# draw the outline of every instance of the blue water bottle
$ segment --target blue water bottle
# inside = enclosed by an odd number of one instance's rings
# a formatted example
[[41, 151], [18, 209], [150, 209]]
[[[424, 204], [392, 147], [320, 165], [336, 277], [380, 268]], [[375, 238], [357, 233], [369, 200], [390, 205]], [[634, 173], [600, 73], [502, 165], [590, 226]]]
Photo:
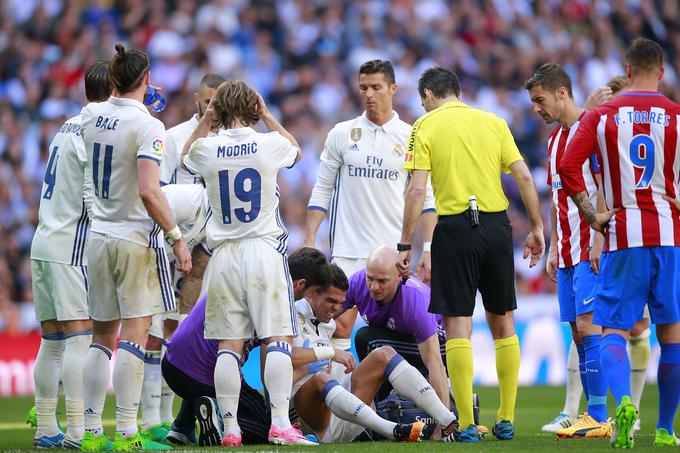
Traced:
[[151, 109], [155, 112], [160, 112], [164, 110], [166, 106], [166, 101], [164, 97], [160, 93], [160, 92], [153, 87], [149, 86], [143, 102], [146, 106], [151, 106]]

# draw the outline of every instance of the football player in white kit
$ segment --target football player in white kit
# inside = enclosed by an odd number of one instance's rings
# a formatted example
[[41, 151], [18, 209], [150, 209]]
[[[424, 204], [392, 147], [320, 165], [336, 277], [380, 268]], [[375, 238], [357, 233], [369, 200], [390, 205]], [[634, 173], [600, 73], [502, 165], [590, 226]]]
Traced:
[[175, 305], [166, 253], [156, 237], [161, 228], [173, 241], [179, 269], [188, 272], [191, 268], [191, 260], [187, 246], [173, 218], [159, 185], [159, 165], [164, 154], [164, 124], [151, 116], [142, 102], [149, 85], [150, 65], [146, 55], [136, 50], [125, 51], [123, 44], [116, 44], [116, 52], [110, 63], [110, 74], [115, 94], [105, 103], [87, 105], [82, 112], [82, 133], [94, 187], [94, 216], [86, 249], [91, 280], [88, 289], [89, 309], [94, 329], [93, 342], [87, 354], [84, 375], [85, 433], [80, 447], [85, 450], [100, 450], [106, 447], [101, 418], [110, 374], [109, 361], [120, 329], [120, 340], [113, 375], [113, 382], [116, 399], [116, 430], [114, 449], [166, 449], [170, 447], [150, 441], [139, 434], [137, 426], [137, 408], [140, 397], [144, 370], [144, 348], [152, 315], [174, 310]]
[[[296, 411], [306, 426], [319, 437], [321, 443], [350, 442], [367, 427], [388, 439], [412, 442], [430, 438], [438, 424], [445, 426], [455, 426], [455, 416], [440, 400], [433, 388], [417, 369], [411, 365], [391, 347], [386, 346], [375, 349], [357, 366], [351, 353], [331, 347], [331, 339], [335, 327], [334, 316], [342, 307], [349, 284], [344, 272], [335, 263], [329, 266], [331, 287], [308, 292], [306, 298], [298, 300], [295, 306], [301, 333], [294, 340], [295, 347], [293, 356], [294, 372], [293, 401]], [[437, 422], [425, 424], [421, 420], [410, 424], [396, 424], [377, 415], [371, 407], [374, 397], [385, 380], [390, 382], [397, 392], [413, 401]], [[345, 369], [345, 375], [340, 383], [329, 373], [331, 361], [341, 364]]]
[[[210, 255], [204, 246], [193, 247], [190, 243], [189, 248], [192, 255], [192, 272], [186, 275], [176, 270], [173, 276], [173, 285], [177, 299], [177, 308], [175, 312], [154, 316], [146, 346], [144, 384], [142, 390], [142, 423], [143, 433], [153, 440], [164, 441], [174, 419], [173, 408], [174, 394], [161, 375], [160, 364], [166, 348], [163, 344], [163, 340], [169, 340], [176, 329], [180, 320], [188, 314], [198, 299], [204, 274]], [[221, 74], [206, 74], [201, 80], [194, 96], [197, 111], [190, 119], [167, 130], [165, 137], [165, 150], [160, 169], [160, 186], [203, 184], [200, 177], [192, 175], [179, 165], [180, 156], [183, 148], [208, 106], [218, 86], [226, 80]], [[184, 208], [199, 208], [195, 201], [188, 192], [189, 197], [185, 201]], [[185, 190], [178, 191], [164, 192], [172, 197], [180, 196]], [[175, 200], [168, 197], [171, 209]], [[176, 205], [180, 209], [181, 200]]]
[[[402, 167], [412, 126], [399, 119], [398, 113], [392, 110], [392, 99], [397, 90], [392, 64], [385, 60], [372, 60], [363, 64], [359, 70], [358, 82], [360, 95], [365, 111], [360, 117], [337, 124], [329, 133], [321, 157], [319, 173], [309, 201], [304, 246], [314, 247], [319, 226], [329, 210], [331, 256], [333, 262], [339, 265], [348, 276], [364, 268], [369, 252], [381, 244], [399, 242], [405, 193], [410, 173]], [[429, 248], [436, 219], [432, 190], [428, 183], [427, 196], [423, 211], [423, 253], [417, 267], [417, 275], [425, 282], [429, 281], [430, 267]], [[358, 311], [352, 308], [338, 318], [334, 341], [335, 348], [350, 350], [350, 339]]]
[[[87, 261], [84, 252], [89, 226], [89, 212], [92, 205], [92, 186], [88, 184], [87, 157], [80, 131], [81, 114], [67, 120], [58, 131], [50, 146], [50, 155], [42, 188], [38, 215], [39, 221], [31, 248], [32, 285], [35, 304], [36, 319], [41, 323], [42, 338], [34, 369], [37, 428], [34, 441], [35, 448], [79, 448], [84, 431], [82, 383], [83, 360], [92, 339], [92, 324], [89, 319], [87, 303]], [[112, 88], [107, 61], [103, 60], [92, 65], [85, 73], [85, 93], [89, 102], [103, 102], [110, 96]], [[57, 393], [60, 376], [64, 386], [68, 430], [65, 436], [60, 430], [56, 418]]]
[[[205, 338], [219, 340], [219, 349], [214, 378], [216, 394], [224, 422], [223, 446], [240, 446], [242, 438], [236, 415], [240, 388], [240, 356], [245, 340], [256, 334], [267, 343], [264, 382], [269, 392], [272, 420], [268, 438], [274, 444], [312, 444], [289, 422], [288, 409], [292, 385], [291, 342], [297, 331], [293, 311], [293, 290], [286, 259], [287, 233], [278, 211], [279, 191], [275, 180], [280, 169], [293, 166], [300, 158], [302, 152], [297, 142], [270, 113], [261, 97], [246, 83], [234, 80], [225, 82], [219, 86], [210, 106], [183, 149], [183, 164], [190, 172], [201, 175], [205, 181], [212, 215], [207, 226], [207, 242], [213, 253], [208, 268]], [[257, 133], [252, 128], [261, 118], [270, 133]], [[206, 137], [212, 126], [224, 127], [225, 131], [216, 136]], [[217, 124], [212, 124], [213, 116]]]

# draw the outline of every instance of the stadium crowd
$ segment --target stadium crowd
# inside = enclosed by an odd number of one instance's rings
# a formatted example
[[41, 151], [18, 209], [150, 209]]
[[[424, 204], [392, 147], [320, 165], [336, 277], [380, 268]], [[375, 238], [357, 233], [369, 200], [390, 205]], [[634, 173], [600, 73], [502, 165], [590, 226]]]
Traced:
[[[489, 0], [310, 1], [180, 0], [66, 2], [58, 0], [8, 0], [2, 4], [0, 29], [0, 332], [36, 328], [31, 301], [29, 249], [37, 221], [40, 191], [51, 140], [57, 128], [85, 104], [82, 82], [84, 70], [98, 58], [108, 58], [115, 42], [126, 41], [129, 46], [147, 51], [152, 61], [152, 84], [162, 87], [169, 107], [158, 116], [169, 129], [191, 115], [195, 111], [192, 95], [203, 73], [215, 72], [249, 81], [265, 98], [275, 114], [300, 141], [305, 158], [280, 181], [283, 218], [290, 231], [290, 249], [302, 244], [307, 203], [315, 180], [324, 139], [334, 123], [357, 116], [362, 111], [354, 82], [359, 64], [373, 58], [388, 58], [394, 63], [399, 91], [393, 100], [402, 120], [412, 123], [423, 112], [415, 85], [422, 69], [436, 64], [451, 68], [461, 77], [464, 101], [506, 118], [518, 145], [535, 175], [546, 219], [551, 195], [546, 185], [545, 146], [549, 130], [532, 111], [522, 83], [542, 61], [560, 61], [572, 77], [576, 102], [582, 104], [588, 92], [622, 73], [622, 48], [635, 36], [643, 34], [664, 45], [669, 61], [661, 90], [674, 100], [680, 99], [680, 5], [675, 1], [634, 0], [611, 2], [596, 0], [507, 1]], [[540, 265], [531, 270], [517, 259], [518, 293], [553, 291]], [[528, 226], [515, 183], [507, 185], [518, 259]]]

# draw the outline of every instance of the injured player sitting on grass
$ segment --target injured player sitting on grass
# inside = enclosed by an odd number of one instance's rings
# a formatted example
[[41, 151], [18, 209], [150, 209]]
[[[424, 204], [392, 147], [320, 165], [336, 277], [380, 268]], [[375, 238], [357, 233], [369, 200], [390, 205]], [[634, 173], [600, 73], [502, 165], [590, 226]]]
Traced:
[[[412, 442], [431, 438], [437, 425], [417, 421], [411, 424], [398, 424], [381, 418], [371, 407], [375, 395], [386, 379], [398, 393], [410, 399], [427, 412], [442, 428], [442, 432], [448, 435], [457, 427], [455, 415], [444, 406], [431, 386], [418, 370], [412, 366], [390, 347], [382, 347], [372, 351], [357, 367], [351, 353], [331, 347], [331, 339], [336, 326], [333, 317], [343, 304], [348, 286], [347, 278], [338, 266], [330, 264], [331, 284], [329, 289], [309, 292], [306, 298], [297, 301], [295, 306], [301, 333], [295, 338], [292, 359], [294, 370], [292, 399], [296, 411], [302, 421], [302, 431], [306, 434], [316, 433], [322, 443], [343, 442], [353, 441], [366, 427], [388, 439]], [[334, 380], [329, 373], [332, 360], [346, 367], [343, 383]]]

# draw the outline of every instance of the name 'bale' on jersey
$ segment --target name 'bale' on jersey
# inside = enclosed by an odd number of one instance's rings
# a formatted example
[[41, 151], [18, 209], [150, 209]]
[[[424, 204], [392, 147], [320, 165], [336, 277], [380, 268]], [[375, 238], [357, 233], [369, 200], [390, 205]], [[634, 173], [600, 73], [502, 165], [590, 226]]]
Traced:
[[130, 99], [112, 97], [106, 102], [89, 104], [82, 110], [82, 132], [94, 187], [94, 217], [92, 221], [91, 231], [107, 235], [151, 247], [163, 247], [162, 243], [157, 243], [157, 233], [159, 228], [150, 217], [139, 195], [137, 159], [150, 159], [160, 163], [163, 157], [165, 128], [161, 121], [151, 116], [146, 107], [140, 102]]
[[280, 169], [293, 167], [298, 154], [298, 149], [277, 132], [259, 133], [249, 127], [229, 129], [219, 135], [195, 140], [183, 162], [190, 172], [203, 176], [206, 185], [211, 213], [206, 230], [208, 248], [215, 250], [223, 241], [260, 237], [282, 254], [286, 252], [288, 233], [279, 215], [279, 190], [277, 184], [277, 174]]
[[87, 157], [81, 135], [81, 114], [66, 121], [58, 131], [50, 145], [50, 153], [41, 192], [39, 212], [39, 223], [34, 236], [31, 249], [31, 258], [41, 260], [77, 266], [87, 266], [84, 250], [89, 226], [88, 211], [91, 207], [92, 201], [91, 185], [87, 182]]

